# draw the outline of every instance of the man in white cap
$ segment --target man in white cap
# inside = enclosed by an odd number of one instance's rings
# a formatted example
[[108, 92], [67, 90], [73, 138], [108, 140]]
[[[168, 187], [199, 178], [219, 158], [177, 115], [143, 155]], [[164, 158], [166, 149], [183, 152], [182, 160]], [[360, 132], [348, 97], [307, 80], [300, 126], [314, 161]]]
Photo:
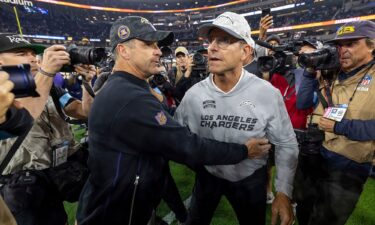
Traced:
[[[279, 215], [282, 225], [291, 225], [293, 221], [293, 214], [290, 199], [292, 195], [292, 185], [297, 162], [298, 149], [295, 135], [280, 92], [268, 83], [243, 69], [243, 61], [253, 50], [254, 42], [250, 35], [250, 28], [247, 21], [243, 16], [230, 12], [225, 12], [217, 17], [212, 24], [204, 25], [199, 29], [198, 34], [208, 40], [208, 65], [210, 72], [209, 77], [197, 84], [187, 91], [181, 103], [176, 112], [175, 117], [181, 124], [187, 125], [192, 132], [204, 137], [220, 140], [240, 143], [247, 139], [252, 138], [252, 143], [257, 146], [263, 146], [271, 143], [275, 144], [276, 178], [276, 188], [277, 194], [272, 206], [272, 224], [276, 224]], [[264, 225], [266, 210], [266, 184], [267, 178], [266, 167], [268, 151], [264, 151], [262, 155], [246, 159], [237, 164], [216, 166], [206, 166], [196, 169], [196, 181], [193, 192], [189, 217], [186, 224], [197, 224], [202, 225], [209, 224], [222, 195], [226, 196], [233, 208], [241, 225]]]

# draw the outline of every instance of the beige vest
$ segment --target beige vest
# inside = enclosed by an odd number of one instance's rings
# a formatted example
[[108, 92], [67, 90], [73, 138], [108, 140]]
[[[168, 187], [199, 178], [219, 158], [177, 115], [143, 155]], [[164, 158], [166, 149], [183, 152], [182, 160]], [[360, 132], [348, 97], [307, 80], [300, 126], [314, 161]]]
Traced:
[[0, 224], [3, 225], [17, 225], [17, 224], [14, 218], [9, 209], [1, 197], [0, 198]]
[[[332, 96], [333, 104], [349, 104], [348, 109], [344, 117], [345, 119], [368, 120], [375, 120], [375, 65], [369, 70], [370, 65], [366, 67], [353, 76], [341, 82], [336, 80], [333, 85], [333, 91]], [[342, 135], [338, 135], [329, 132], [325, 132], [325, 140], [322, 145], [329, 150], [335, 152], [359, 163], [369, 162], [373, 162], [375, 149], [375, 140], [369, 141], [354, 141], [349, 139]], [[320, 118], [323, 114], [324, 110], [320, 102], [318, 106], [315, 110], [313, 118], [313, 122], [318, 123]], [[371, 81], [368, 84], [362, 81], [357, 90], [350, 104], [349, 100], [353, 93], [357, 85], [365, 74], [372, 77]], [[368, 131], [371, 132], [375, 132], [375, 131]]]
[[[52, 146], [60, 144], [68, 140], [70, 144], [69, 154], [71, 154], [75, 151], [77, 147], [74, 141], [73, 134], [69, 126], [59, 115], [54, 105], [52, 98], [49, 97], [45, 108], [40, 117], [35, 120], [32, 128], [23, 142], [2, 174], [10, 174], [20, 170], [31, 169], [39, 170], [47, 168], [52, 165]], [[2, 161], [17, 138], [12, 138], [0, 141], [0, 161]]]

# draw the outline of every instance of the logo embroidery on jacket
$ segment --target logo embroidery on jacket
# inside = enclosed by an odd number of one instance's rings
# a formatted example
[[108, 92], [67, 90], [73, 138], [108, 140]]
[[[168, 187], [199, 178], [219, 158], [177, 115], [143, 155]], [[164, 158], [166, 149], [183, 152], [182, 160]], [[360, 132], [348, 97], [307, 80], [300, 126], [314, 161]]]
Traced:
[[165, 125], [167, 122], [167, 118], [163, 111], [159, 112], [158, 112], [155, 117], [156, 121], [160, 124], [158, 125]]
[[368, 75], [366, 75], [362, 80], [357, 89], [359, 91], [368, 91], [369, 89], [369, 87], [372, 81], [372, 76]]

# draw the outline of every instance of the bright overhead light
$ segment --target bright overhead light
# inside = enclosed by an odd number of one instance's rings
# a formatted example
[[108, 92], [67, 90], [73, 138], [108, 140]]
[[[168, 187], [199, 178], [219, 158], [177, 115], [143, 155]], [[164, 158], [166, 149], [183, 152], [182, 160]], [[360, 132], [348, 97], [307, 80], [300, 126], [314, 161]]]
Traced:
[[170, 23], [169, 22], [168, 26], [172, 26], [174, 24]]

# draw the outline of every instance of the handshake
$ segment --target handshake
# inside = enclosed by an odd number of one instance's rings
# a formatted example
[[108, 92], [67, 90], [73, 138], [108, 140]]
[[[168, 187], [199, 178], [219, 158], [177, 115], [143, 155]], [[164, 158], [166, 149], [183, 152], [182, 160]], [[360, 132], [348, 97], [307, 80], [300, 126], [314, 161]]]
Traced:
[[271, 149], [271, 145], [268, 140], [269, 139], [263, 138], [250, 138], [245, 144], [248, 150], [248, 158], [251, 159], [258, 159], [263, 157], [268, 154], [270, 149]]

